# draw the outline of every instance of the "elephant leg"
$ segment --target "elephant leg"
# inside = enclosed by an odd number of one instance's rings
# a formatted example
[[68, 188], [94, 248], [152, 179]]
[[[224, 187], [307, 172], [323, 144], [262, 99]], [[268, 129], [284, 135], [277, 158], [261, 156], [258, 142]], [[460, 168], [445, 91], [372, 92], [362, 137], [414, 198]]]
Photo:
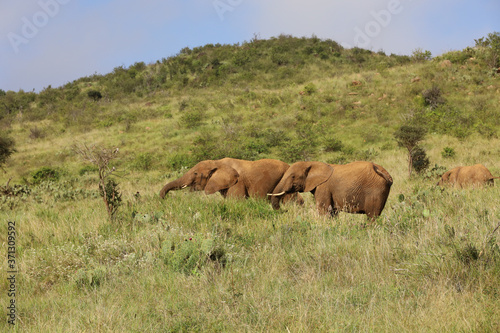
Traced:
[[380, 216], [383, 209], [385, 205], [386, 199], [383, 195], [380, 195], [365, 201], [365, 209], [364, 211], [368, 218], [372, 221], [373, 221], [379, 216]]
[[320, 215], [325, 215], [329, 214], [330, 216], [334, 216], [338, 213], [334, 205], [333, 199], [329, 189], [325, 186], [320, 185], [315, 189], [314, 194], [315, 199], [317, 208]]
[[244, 183], [239, 181], [228, 189], [225, 197], [234, 198], [247, 198], [248, 196]]
[[339, 213], [338, 209], [335, 208], [335, 205], [333, 201], [331, 201], [333, 202], [329, 205], [327, 210], [331, 217], [336, 217], [338, 214]]

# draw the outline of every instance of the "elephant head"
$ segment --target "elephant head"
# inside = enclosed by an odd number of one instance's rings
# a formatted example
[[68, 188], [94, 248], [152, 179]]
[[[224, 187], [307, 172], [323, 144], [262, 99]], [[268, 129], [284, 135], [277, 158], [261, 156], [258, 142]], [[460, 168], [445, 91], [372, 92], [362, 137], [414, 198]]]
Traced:
[[309, 192], [314, 191], [316, 187], [327, 181], [333, 173], [333, 167], [325, 163], [319, 162], [296, 162], [286, 171], [281, 180], [275, 188], [273, 192], [271, 200], [274, 209], [279, 209], [282, 197], [286, 194], [298, 192]]
[[181, 177], [165, 185], [160, 192], [160, 197], [164, 198], [167, 193], [172, 190], [178, 190], [190, 187], [192, 191], [198, 191], [205, 190], [205, 193], [210, 194], [227, 189], [238, 182], [239, 175], [237, 171], [229, 166], [221, 165], [215, 161], [211, 160], [207, 160], [198, 163], [185, 174]]

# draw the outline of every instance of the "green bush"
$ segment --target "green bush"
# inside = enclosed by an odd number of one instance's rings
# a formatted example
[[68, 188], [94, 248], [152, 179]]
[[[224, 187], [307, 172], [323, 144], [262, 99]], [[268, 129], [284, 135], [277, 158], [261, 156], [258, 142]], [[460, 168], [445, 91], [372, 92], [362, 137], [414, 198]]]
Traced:
[[294, 138], [281, 148], [279, 152], [280, 157], [287, 163], [293, 163], [297, 161], [312, 160], [316, 155], [316, 148], [314, 143], [308, 138]]
[[412, 166], [415, 171], [417, 174], [421, 174], [427, 170], [430, 164], [430, 162], [425, 150], [421, 147], [416, 147], [411, 151], [413, 165]]
[[35, 184], [40, 184], [41, 182], [48, 181], [58, 181], [60, 178], [60, 171], [57, 169], [49, 167], [41, 167], [41, 168], [31, 173], [32, 182]]
[[16, 152], [14, 140], [11, 138], [6, 136], [0, 135], [0, 168], [1, 170], [3, 166], [11, 155], [15, 152]]
[[93, 101], [97, 101], [101, 99], [102, 97], [102, 95], [100, 91], [96, 90], [90, 90], [87, 92], [87, 96], [93, 100]]
[[198, 109], [194, 109], [190, 110], [185, 110], [181, 116], [180, 117], [180, 124], [184, 127], [188, 129], [196, 128], [197, 127], [201, 125], [204, 118], [204, 113], [202, 110]]
[[442, 149], [441, 156], [444, 158], [451, 158], [455, 157], [456, 153], [454, 149], [450, 147], [446, 147]]
[[423, 62], [431, 59], [432, 57], [431, 52], [427, 50], [423, 51], [422, 49], [417, 49], [412, 52], [412, 54], [411, 59], [416, 62]]

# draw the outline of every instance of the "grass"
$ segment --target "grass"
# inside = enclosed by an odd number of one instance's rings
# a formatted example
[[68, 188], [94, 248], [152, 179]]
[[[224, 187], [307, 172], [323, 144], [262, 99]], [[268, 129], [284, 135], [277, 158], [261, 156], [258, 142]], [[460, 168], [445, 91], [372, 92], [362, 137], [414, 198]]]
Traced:
[[[138, 200], [128, 195], [118, 223], [110, 223], [99, 198], [76, 201], [59, 201], [47, 196], [39, 204], [28, 199], [21, 210], [2, 211], [1, 219], [18, 221], [19, 299], [19, 329], [23, 331], [73, 331], [92, 330], [115, 331], [154, 331], [162, 329], [173, 331], [254, 331], [258, 330], [323, 331], [335, 330], [384, 331], [494, 331], [498, 330], [498, 293], [500, 254], [497, 242], [486, 239], [500, 217], [498, 187], [460, 191], [449, 189], [441, 192], [426, 181], [396, 181], [383, 216], [374, 224], [367, 226], [364, 217], [342, 213], [336, 220], [317, 216], [310, 194], [306, 196], [305, 207], [288, 206], [285, 211], [274, 212], [267, 202], [258, 200], [240, 201], [224, 200], [220, 197], [182, 191], [173, 192], [162, 202], [156, 195], [157, 186], [146, 188]], [[397, 172], [391, 170], [395, 179], [403, 178], [405, 169]], [[219, 259], [209, 258], [216, 247], [220, 253]], [[6, 301], [6, 293], [2, 292], [2, 302]], [[401, 202], [398, 194], [406, 195]]]
[[[500, 303], [497, 287], [500, 282], [499, 230], [493, 233], [500, 219], [500, 186], [469, 190], [441, 189], [434, 186], [438, 179], [416, 176], [408, 180], [405, 150], [398, 148], [392, 135], [397, 127], [406, 120], [422, 113], [430, 130], [423, 143], [432, 164], [448, 168], [482, 162], [496, 176], [500, 176], [498, 157], [500, 141], [496, 136], [495, 106], [497, 82], [480, 64], [454, 64], [449, 68], [440, 68], [439, 60], [397, 65], [395, 58], [346, 50], [326, 61], [316, 56], [300, 65], [292, 64], [275, 66], [260, 43], [252, 44], [262, 55], [262, 61], [215, 82], [206, 72], [189, 72], [188, 86], [178, 86], [175, 80], [153, 91], [113, 92], [107, 82], [123, 70], [109, 76], [84, 78], [74, 83], [85, 95], [86, 83], [105, 92], [100, 102], [61, 98], [41, 120], [46, 108], [32, 101], [33, 116], [2, 118], [2, 129], [16, 140], [17, 152], [8, 160], [0, 184], [24, 184], [32, 193], [11, 198], [0, 196], [0, 243], [7, 244], [7, 221], [16, 221], [18, 278], [16, 330], [24, 332], [137, 331], [201, 332], [214, 331], [385, 331], [390, 332], [499, 331]], [[309, 141], [297, 152], [325, 162], [371, 160], [387, 169], [395, 181], [380, 219], [370, 224], [364, 216], [341, 213], [336, 219], [318, 216], [311, 194], [306, 193], [304, 207], [289, 205], [275, 212], [268, 202], [259, 200], [234, 201], [187, 190], [170, 192], [163, 201], [157, 195], [163, 184], [182, 175], [201, 154], [280, 158], [285, 150], [305, 137]], [[114, 221], [110, 221], [97, 190], [97, 171], [83, 164], [70, 147], [79, 141], [120, 148], [114, 165], [123, 175], [117, 179], [123, 202]], [[433, 111], [421, 105], [421, 93], [436, 83], [444, 93], [446, 107]], [[32, 174], [43, 167], [58, 169], [61, 179], [33, 184]], [[463, 122], [442, 124], [449, 110], [463, 110]], [[9, 304], [7, 279], [0, 280], [0, 304]], [[197, 49], [178, 55], [190, 61], [198, 57]], [[455, 154], [444, 158], [443, 148], [452, 148]], [[158, 64], [145, 67], [148, 72], [162, 69]], [[7, 276], [7, 265], [0, 266], [0, 276]], [[34, 127], [44, 135], [29, 137]], [[219, 49], [207, 47], [205, 58]], [[197, 79], [208, 87], [193, 87]], [[297, 151], [288, 150], [286, 155], [293, 159]], [[473, 127], [465, 121], [475, 114]], [[367, 57], [364, 62], [351, 63], [361, 56]], [[7, 329], [7, 321], [0, 321], [0, 329]]]

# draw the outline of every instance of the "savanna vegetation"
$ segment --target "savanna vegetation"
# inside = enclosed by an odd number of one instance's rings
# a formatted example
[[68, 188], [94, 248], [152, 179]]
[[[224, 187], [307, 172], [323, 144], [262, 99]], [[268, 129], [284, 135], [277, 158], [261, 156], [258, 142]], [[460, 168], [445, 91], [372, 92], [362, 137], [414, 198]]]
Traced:
[[[118, 66], [111, 73], [81, 78], [57, 88], [48, 87], [39, 92], [0, 91], [0, 238], [6, 259], [9, 220], [16, 222], [17, 316], [14, 330], [25, 332], [136, 331], [202, 332], [213, 331], [382, 331], [443, 332], [468, 331], [495, 332], [500, 330], [500, 229], [500, 186], [459, 190], [434, 186], [440, 174], [457, 165], [485, 164], [494, 176], [500, 176], [500, 115], [500, 33], [491, 33], [464, 50], [454, 51], [432, 58], [428, 51], [417, 50], [408, 56], [386, 54], [357, 48], [345, 49], [332, 40], [284, 36], [263, 40], [258, 38], [236, 45], [211, 45], [183, 49], [176, 55], [151, 64], [137, 63], [127, 68]], [[176, 178], [200, 160], [227, 157], [246, 159], [275, 158], [290, 163], [301, 160], [317, 160], [335, 164], [367, 159], [385, 167], [394, 180], [385, 210], [377, 220], [369, 224], [364, 215], [341, 214], [335, 219], [319, 216], [310, 194], [304, 194], [305, 206], [288, 205], [276, 212], [266, 200], [225, 200], [218, 194], [209, 196], [188, 190], [171, 192], [162, 201], [157, 194], [166, 182]], [[5, 262], [1, 267], [0, 300], [5, 313], [0, 328], [7, 329], [8, 268]]]

